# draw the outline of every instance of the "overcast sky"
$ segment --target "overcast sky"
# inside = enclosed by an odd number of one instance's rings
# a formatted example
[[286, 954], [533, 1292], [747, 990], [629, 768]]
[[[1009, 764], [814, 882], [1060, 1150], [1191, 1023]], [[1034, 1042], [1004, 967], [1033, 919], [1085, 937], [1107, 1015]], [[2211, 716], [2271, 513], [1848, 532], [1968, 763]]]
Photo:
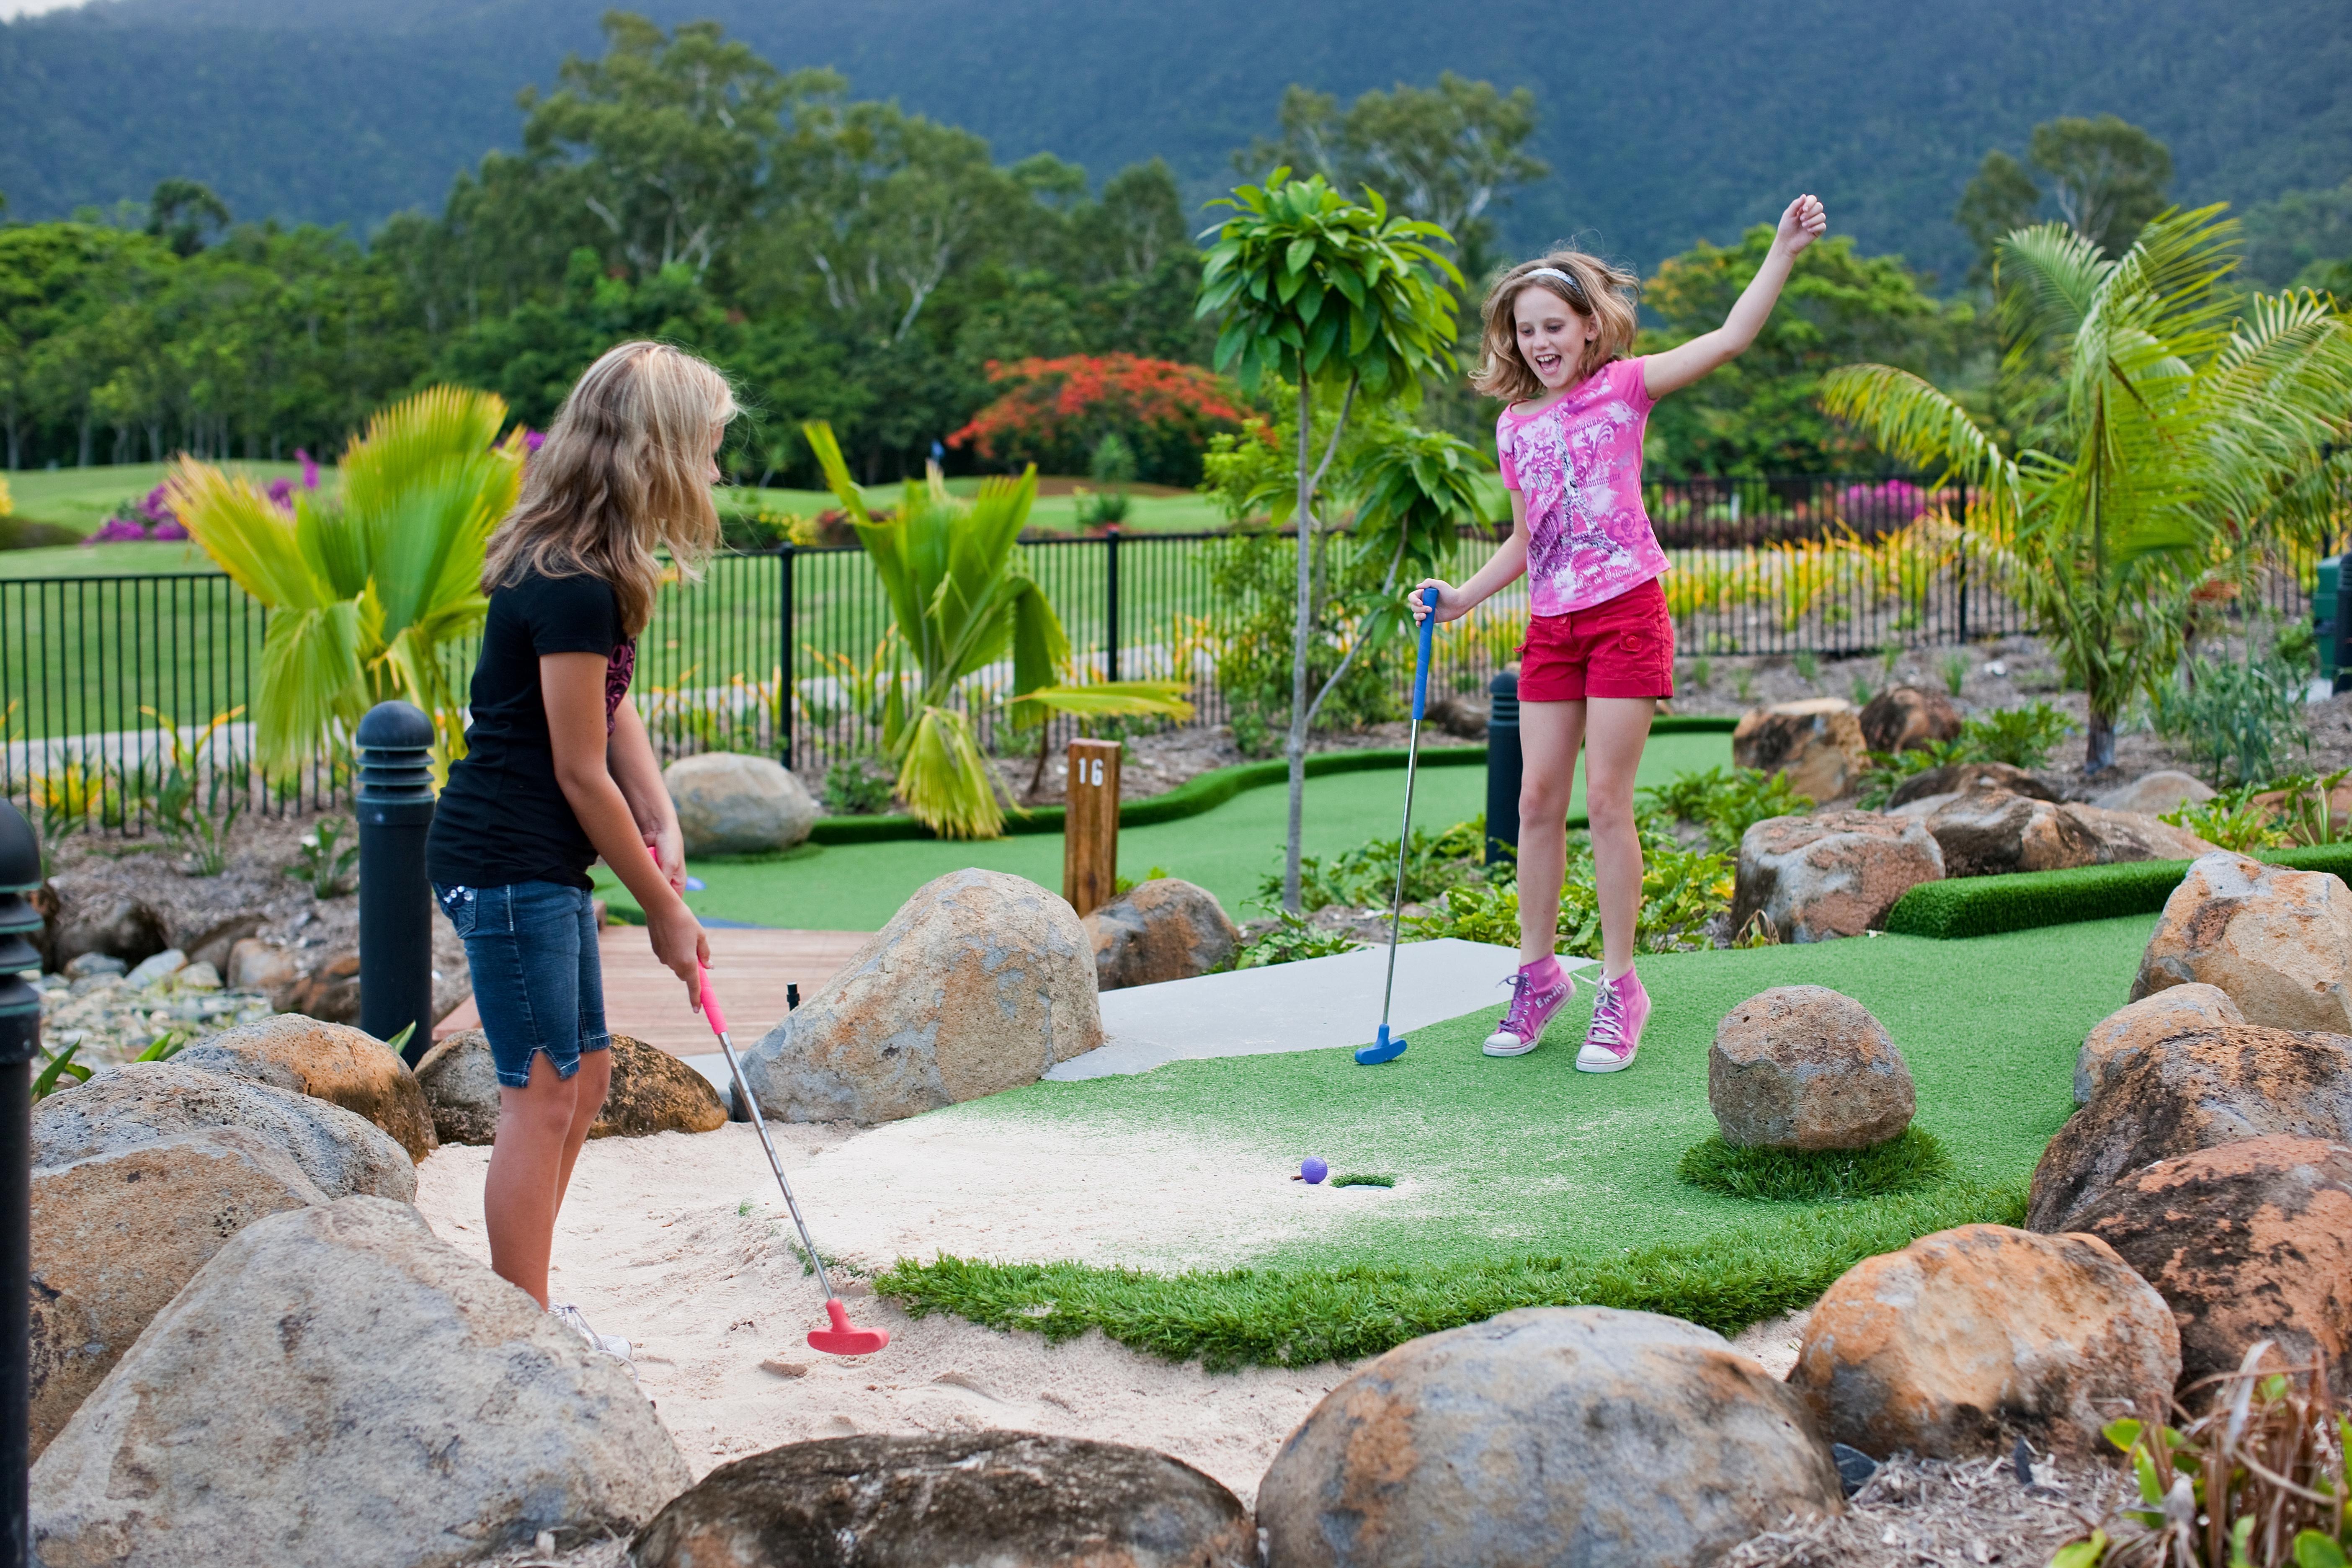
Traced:
[[0, 0], [0, 18], [31, 14], [56, 9], [80, 2], [80, 0]]

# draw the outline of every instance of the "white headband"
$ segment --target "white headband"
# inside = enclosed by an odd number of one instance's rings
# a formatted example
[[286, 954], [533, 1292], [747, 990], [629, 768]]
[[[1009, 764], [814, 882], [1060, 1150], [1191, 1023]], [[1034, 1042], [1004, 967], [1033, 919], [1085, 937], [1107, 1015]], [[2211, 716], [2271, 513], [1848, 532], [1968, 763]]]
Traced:
[[1533, 269], [1526, 275], [1528, 279], [1545, 278], [1556, 279], [1568, 285], [1572, 291], [1575, 300], [1583, 300], [1586, 297], [1582, 285], [1566, 272], [1549, 267], [1543, 267]]

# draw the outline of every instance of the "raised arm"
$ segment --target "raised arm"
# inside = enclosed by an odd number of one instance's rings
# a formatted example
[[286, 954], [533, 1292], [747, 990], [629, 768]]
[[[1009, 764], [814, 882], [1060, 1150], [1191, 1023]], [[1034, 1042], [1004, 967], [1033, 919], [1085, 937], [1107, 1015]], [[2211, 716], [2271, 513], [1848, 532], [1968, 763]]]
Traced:
[[1644, 360], [1644, 387], [1653, 401], [1688, 385], [1738, 355], [1751, 344], [1769, 315], [1799, 255], [1826, 230], [1826, 216], [1821, 201], [1810, 194], [1795, 199], [1781, 216], [1768, 258], [1730, 310], [1723, 326]]

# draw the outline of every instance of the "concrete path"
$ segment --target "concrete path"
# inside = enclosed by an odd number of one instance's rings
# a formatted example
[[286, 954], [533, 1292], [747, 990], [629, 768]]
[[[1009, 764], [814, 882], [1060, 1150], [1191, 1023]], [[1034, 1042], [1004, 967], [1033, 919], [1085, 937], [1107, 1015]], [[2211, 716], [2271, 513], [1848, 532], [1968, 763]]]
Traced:
[[[1106, 1046], [1053, 1067], [1045, 1077], [1058, 1081], [1141, 1073], [1171, 1061], [1360, 1046], [1375, 1037], [1388, 950], [1373, 948], [1332, 957], [1109, 992], [1101, 996]], [[1450, 938], [1400, 945], [1391, 1027], [1407, 1031], [1503, 1003], [1508, 996], [1499, 984], [1517, 969], [1516, 950]], [[1597, 967], [1597, 961], [1569, 961], [1570, 967]]]

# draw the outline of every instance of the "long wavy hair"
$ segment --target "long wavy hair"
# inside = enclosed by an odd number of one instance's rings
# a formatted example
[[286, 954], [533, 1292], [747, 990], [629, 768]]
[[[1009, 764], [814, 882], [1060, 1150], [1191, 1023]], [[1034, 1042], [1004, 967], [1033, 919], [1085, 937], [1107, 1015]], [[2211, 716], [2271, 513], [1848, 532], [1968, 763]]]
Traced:
[[[1543, 397], [1549, 391], [1520, 354], [1517, 341], [1515, 301], [1528, 288], [1539, 288], [1563, 300], [1580, 318], [1598, 319], [1599, 328], [1578, 365], [1576, 378], [1580, 382], [1605, 363], [1623, 356], [1633, 347], [1639, 326], [1633, 300], [1640, 282], [1637, 275], [1580, 250], [1559, 250], [1517, 265], [1496, 280], [1483, 305], [1482, 363], [1470, 383], [1474, 390], [1510, 404]], [[1564, 274], [1569, 280], [1536, 275], [1544, 268]]]
[[594, 575], [614, 586], [626, 635], [635, 637], [648, 622], [664, 569], [656, 550], [664, 547], [690, 581], [719, 544], [720, 529], [706, 468], [720, 433], [740, 410], [731, 388], [722, 373], [698, 358], [659, 342], [633, 341], [607, 351], [577, 380], [526, 468], [518, 504], [495, 531], [487, 547], [482, 588], [486, 595], [528, 575]]

